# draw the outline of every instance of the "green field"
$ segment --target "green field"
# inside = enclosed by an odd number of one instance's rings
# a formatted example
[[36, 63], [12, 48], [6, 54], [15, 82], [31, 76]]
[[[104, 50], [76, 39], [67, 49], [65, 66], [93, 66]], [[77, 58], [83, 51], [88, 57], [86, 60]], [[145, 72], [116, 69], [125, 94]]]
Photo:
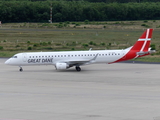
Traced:
[[156, 54], [137, 59], [143, 61], [160, 62], [159, 58], [160, 40], [159, 42], [160, 36], [160, 30], [159, 28], [155, 28], [160, 22], [158, 21], [147, 21], [147, 23], [143, 21], [135, 22], [128, 21], [128, 23], [124, 21], [122, 26], [122, 22], [106, 22], [102, 22], [97, 25], [93, 24], [94, 23], [88, 24], [86, 25], [81, 23], [80, 22], [78, 26], [72, 25], [74, 24], [69, 24], [68, 27], [60, 27], [62, 28], [56, 27], [58, 23], [52, 24], [53, 25], [47, 24], [43, 25], [43, 23], [39, 24], [33, 23], [19, 23], [3, 24], [3, 25], [0, 29], [0, 57], [10, 57], [16, 53], [22, 52], [41, 51], [55, 51], [84, 50], [88, 50], [89, 48], [96, 49], [124, 49], [133, 45], [143, 32], [146, 28], [146, 27], [140, 25], [144, 23], [151, 27], [155, 29], [153, 33], [152, 44], [156, 44]]

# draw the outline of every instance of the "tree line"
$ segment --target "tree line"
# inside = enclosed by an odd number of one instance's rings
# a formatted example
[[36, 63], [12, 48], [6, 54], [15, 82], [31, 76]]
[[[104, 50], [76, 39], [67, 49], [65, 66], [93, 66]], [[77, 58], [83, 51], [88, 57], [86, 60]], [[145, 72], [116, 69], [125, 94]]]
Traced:
[[[99, 2], [112, 3], [114, 2], [121, 3], [136, 2], [138, 3], [143, 2], [160, 2], [160, 0], [62, 0], [65, 1], [82, 1], [95, 2]], [[0, 0], [3, 1], [33, 1], [31, 2], [38, 1], [60, 1], [58, 0]]]
[[87, 20], [92, 21], [112, 21], [137, 20], [155, 20], [160, 19], [160, 2], [147, 2], [137, 3], [139, 2], [120, 3], [116, 2], [112, 3], [98, 2], [76, 1], [36, 1], [32, 2], [31, 0], [17, 1], [6, 1], [6, 0], [0, 2], [0, 19], [3, 23], [12, 22], [47, 22], [50, 18], [50, 8], [52, 4], [52, 21], [54, 22], [75, 21], [83, 21]]

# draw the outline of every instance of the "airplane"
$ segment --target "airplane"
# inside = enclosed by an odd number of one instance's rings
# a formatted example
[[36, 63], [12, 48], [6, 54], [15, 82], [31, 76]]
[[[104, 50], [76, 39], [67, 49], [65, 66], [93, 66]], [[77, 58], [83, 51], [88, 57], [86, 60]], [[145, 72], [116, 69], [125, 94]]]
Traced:
[[23, 66], [42, 65], [54, 65], [57, 70], [65, 70], [71, 67], [74, 67], [75, 65], [75, 69], [78, 71], [81, 71], [81, 67], [80, 66], [97, 63], [105, 63], [109, 64], [119, 62], [128, 60], [136, 58], [145, 56], [155, 52], [155, 50], [151, 50], [150, 45], [153, 29], [147, 29], [136, 42], [134, 45], [128, 48], [120, 50], [91, 50], [91, 49], [88, 51], [73, 51], [53, 52], [36, 52], [20, 53], [16, 54], [12, 57], [8, 59], [4, 64], [18, 66], [20, 67], [19, 71], [23, 71], [22, 65]]

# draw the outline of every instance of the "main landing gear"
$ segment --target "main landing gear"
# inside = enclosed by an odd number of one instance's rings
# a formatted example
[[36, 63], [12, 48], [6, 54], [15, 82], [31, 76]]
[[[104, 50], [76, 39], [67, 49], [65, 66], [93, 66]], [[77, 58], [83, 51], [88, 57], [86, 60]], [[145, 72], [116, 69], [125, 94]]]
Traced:
[[81, 68], [78, 66], [75, 67], [77, 71], [81, 71]]
[[19, 71], [22, 72], [23, 70], [21, 66], [20, 67]]

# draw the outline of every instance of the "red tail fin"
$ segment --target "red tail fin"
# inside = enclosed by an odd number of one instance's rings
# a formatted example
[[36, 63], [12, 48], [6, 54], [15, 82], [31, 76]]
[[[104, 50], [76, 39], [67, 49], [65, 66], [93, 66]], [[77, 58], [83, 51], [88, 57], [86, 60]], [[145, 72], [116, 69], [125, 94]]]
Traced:
[[148, 50], [150, 46], [150, 42], [152, 35], [152, 33], [153, 29], [147, 29], [138, 40], [134, 45], [131, 50], [140, 51], [148, 51]]
[[151, 54], [150, 53], [149, 49], [150, 45], [150, 43], [152, 35], [153, 29], [147, 29], [138, 40], [132, 47], [133, 48], [129, 49], [130, 50], [126, 52], [128, 53], [125, 53], [123, 57], [111, 63], [113, 63], [123, 61], [135, 58], [140, 57], [147, 55]]

